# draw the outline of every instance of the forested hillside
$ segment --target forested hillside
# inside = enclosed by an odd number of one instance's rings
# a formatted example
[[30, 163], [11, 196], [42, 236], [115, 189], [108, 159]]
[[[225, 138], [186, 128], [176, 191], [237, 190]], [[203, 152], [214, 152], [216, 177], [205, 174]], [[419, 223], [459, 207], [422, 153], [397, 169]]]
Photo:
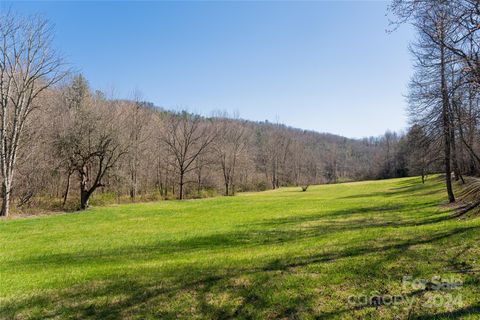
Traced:
[[[83, 76], [77, 75], [60, 86], [47, 92], [38, 103], [40, 108], [33, 111], [28, 124], [29, 133], [23, 137], [17, 176], [13, 187], [15, 204], [19, 208], [31, 206], [48, 205], [86, 208], [90, 195], [107, 193], [113, 202], [121, 199], [142, 200], [168, 198], [200, 197], [216, 194], [232, 195], [238, 191], [263, 190], [289, 186], [396, 177], [419, 173], [416, 154], [409, 149], [408, 138], [387, 131], [384, 136], [359, 140], [292, 128], [282, 124], [248, 121], [222, 114], [203, 117], [185, 112], [166, 111], [140, 99], [128, 100], [107, 99], [101, 92], [93, 92]], [[429, 166], [429, 172], [434, 171], [435, 166]]]

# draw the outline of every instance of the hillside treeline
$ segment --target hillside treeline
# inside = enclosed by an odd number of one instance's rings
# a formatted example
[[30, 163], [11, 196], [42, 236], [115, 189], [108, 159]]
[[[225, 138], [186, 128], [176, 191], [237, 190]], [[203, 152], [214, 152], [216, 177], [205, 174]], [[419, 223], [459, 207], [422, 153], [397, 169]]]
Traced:
[[62, 85], [48, 90], [38, 101], [38, 108], [32, 113], [22, 146], [18, 164], [18, 176], [14, 183], [13, 196], [17, 207], [49, 205], [85, 208], [91, 195], [104, 195], [114, 201], [202, 197], [214, 194], [232, 195], [236, 192], [274, 189], [283, 186], [305, 186], [311, 184], [396, 177], [419, 173], [408, 151], [407, 138], [390, 132], [381, 137], [358, 140], [292, 128], [279, 124], [247, 121], [223, 114], [204, 117], [190, 113], [166, 111], [140, 99], [124, 100], [108, 99], [100, 92], [92, 92], [84, 76], [76, 75]]

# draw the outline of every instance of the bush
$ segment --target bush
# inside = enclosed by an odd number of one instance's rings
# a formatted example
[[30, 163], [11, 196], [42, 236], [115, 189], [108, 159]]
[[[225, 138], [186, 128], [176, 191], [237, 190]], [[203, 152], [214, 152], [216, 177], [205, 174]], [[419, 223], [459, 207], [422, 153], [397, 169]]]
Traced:
[[256, 190], [254, 191], [264, 191], [268, 189], [267, 184], [265, 181], [261, 181], [257, 182], [257, 183], [255, 187]]
[[97, 206], [101, 206], [118, 203], [120, 199], [119, 198], [115, 192], [106, 192], [102, 193], [98, 192], [96, 192], [91, 195], [89, 202], [90, 205]]
[[197, 199], [214, 197], [218, 195], [217, 191], [215, 189], [209, 188], [205, 188], [207, 189], [202, 189], [198, 192], [199, 191], [192, 192], [191, 194], [187, 194], [187, 198]]

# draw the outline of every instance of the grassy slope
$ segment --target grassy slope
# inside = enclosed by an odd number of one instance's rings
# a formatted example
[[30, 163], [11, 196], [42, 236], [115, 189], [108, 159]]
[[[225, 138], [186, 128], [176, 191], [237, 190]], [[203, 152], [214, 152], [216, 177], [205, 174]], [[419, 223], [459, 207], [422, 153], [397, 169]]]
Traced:
[[[402, 294], [417, 298], [410, 319], [480, 318], [480, 273], [464, 271], [480, 268], [480, 218], [463, 221], [452, 219], [447, 211], [437, 205], [445, 199], [441, 183], [432, 181], [423, 186], [414, 178], [382, 181], [316, 186], [303, 193], [295, 188], [229, 197], [180, 202], [176, 201], [128, 205], [92, 209], [85, 213], [0, 221], [0, 290], [1, 302], [0, 317], [37, 318], [51, 317], [102, 318], [196, 317], [201, 318], [339, 318], [377, 319], [408, 318], [408, 305], [373, 307], [353, 306], [346, 303], [349, 295], [377, 291], [382, 294]], [[463, 306], [428, 308], [422, 306], [431, 293], [401, 287], [403, 275], [426, 278], [454, 275], [464, 282], [463, 288], [454, 292], [463, 296]]]

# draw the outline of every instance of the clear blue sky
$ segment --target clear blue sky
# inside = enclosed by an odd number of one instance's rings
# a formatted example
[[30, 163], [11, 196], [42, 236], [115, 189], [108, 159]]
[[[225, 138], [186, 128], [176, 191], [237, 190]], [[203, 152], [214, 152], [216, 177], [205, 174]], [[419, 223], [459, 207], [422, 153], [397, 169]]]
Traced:
[[85, 75], [93, 88], [115, 93], [118, 98], [128, 97], [136, 87], [142, 92], [145, 99], [168, 109], [184, 108], [207, 115], [214, 110], [236, 111], [243, 119], [279, 121], [295, 127], [356, 137], [382, 134], [387, 129], [400, 130], [406, 127], [405, 102], [406, 85], [411, 73], [411, 61], [407, 47], [413, 32], [406, 26], [392, 34], [387, 34], [388, 20], [385, 15], [388, 2], [105, 2], [89, 2], [29, 2], [1, 3], [0, 10], [12, 5], [14, 10], [23, 13], [39, 12], [48, 17], [56, 26], [56, 43], [74, 67]]

